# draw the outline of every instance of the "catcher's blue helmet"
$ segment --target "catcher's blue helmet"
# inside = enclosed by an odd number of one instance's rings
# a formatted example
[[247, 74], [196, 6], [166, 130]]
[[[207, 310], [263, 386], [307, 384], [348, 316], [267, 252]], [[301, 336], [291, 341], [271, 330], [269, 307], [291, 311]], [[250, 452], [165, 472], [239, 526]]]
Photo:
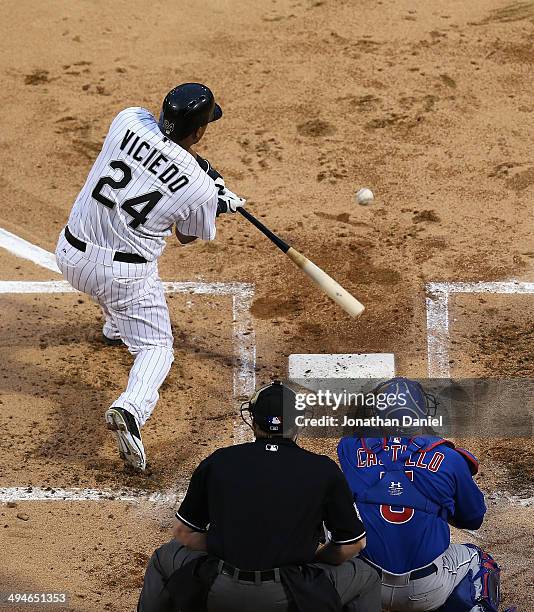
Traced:
[[420, 419], [435, 415], [437, 408], [437, 402], [435, 396], [426, 392], [418, 381], [413, 380], [403, 377], [397, 377], [379, 384], [374, 390], [375, 397], [379, 394], [389, 395], [391, 400], [381, 405], [383, 407], [375, 408], [375, 413], [380, 415], [382, 418], [403, 420], [404, 415], [413, 419]]

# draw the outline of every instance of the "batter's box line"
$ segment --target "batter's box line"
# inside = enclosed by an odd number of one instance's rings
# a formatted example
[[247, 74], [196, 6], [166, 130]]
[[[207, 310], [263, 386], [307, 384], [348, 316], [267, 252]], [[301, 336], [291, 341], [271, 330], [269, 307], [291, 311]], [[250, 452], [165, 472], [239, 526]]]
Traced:
[[98, 501], [111, 502], [125, 502], [136, 503], [142, 501], [171, 508], [176, 507], [179, 501], [184, 497], [186, 488], [181, 487], [177, 490], [172, 490], [160, 492], [144, 493], [136, 489], [122, 489], [116, 490], [108, 489], [35, 487], [27, 486], [25, 487], [8, 487], [0, 488], [0, 503], [18, 502], [55, 501], [82, 502]]
[[449, 327], [449, 296], [457, 294], [534, 294], [534, 283], [511, 280], [500, 282], [431, 282], [426, 285], [427, 348], [428, 354], [428, 378], [450, 378], [449, 347], [450, 340]]
[[[166, 293], [182, 293], [202, 295], [232, 296], [232, 316], [233, 340], [238, 358], [238, 362], [233, 374], [233, 394], [236, 399], [249, 395], [253, 392], [255, 385], [255, 363], [256, 359], [255, 336], [250, 310], [254, 293], [254, 284], [238, 282], [216, 282], [212, 283], [192, 281], [186, 282], [163, 282]], [[0, 281], [0, 294], [41, 294], [64, 293], [77, 293], [77, 291], [65, 281]]]
[[[166, 293], [180, 293], [196, 295], [230, 296], [232, 300], [232, 318], [233, 342], [237, 356], [237, 361], [233, 373], [233, 396], [235, 400], [250, 396], [255, 388], [256, 351], [255, 334], [250, 310], [254, 294], [254, 284], [239, 282], [210, 282], [189, 281], [185, 282], [163, 282]], [[0, 502], [17, 501], [44, 501], [48, 500], [85, 501], [98, 501], [102, 500], [131, 501], [143, 500], [164, 502], [178, 499], [182, 492], [173, 491], [156, 493], [147, 496], [138, 491], [117, 492], [88, 489], [53, 489], [53, 494], [48, 489], [21, 487], [0, 488]], [[56, 294], [79, 293], [65, 281], [0, 281], [0, 294]], [[237, 416], [234, 422], [234, 444], [246, 441], [246, 427]]]

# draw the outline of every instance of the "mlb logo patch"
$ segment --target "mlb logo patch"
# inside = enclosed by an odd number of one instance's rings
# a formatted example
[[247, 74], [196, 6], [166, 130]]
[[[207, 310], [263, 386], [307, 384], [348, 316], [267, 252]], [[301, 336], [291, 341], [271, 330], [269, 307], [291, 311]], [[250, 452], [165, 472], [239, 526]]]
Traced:
[[279, 416], [270, 416], [268, 417], [267, 418], [267, 422], [269, 426], [269, 430], [277, 432], [281, 429], [281, 424], [282, 422]]

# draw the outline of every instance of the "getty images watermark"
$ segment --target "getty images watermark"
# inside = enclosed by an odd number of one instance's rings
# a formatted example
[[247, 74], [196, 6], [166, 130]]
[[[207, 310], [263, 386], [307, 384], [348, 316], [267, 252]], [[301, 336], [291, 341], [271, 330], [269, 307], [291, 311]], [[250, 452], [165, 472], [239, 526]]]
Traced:
[[328, 437], [350, 435], [395, 435], [395, 431], [415, 431], [430, 435], [487, 438], [515, 437], [530, 438], [534, 433], [534, 378], [510, 379], [417, 379], [424, 393], [424, 402], [421, 410], [414, 410], [414, 397], [407, 397], [405, 386], [380, 388], [383, 381], [341, 378], [337, 379], [292, 379], [289, 383], [296, 392], [296, 409], [291, 416], [300, 430], [300, 436], [317, 437]]
[[[316, 392], [300, 393], [296, 394], [295, 408], [304, 413], [295, 417], [295, 424], [299, 427], [350, 427], [373, 428], [385, 428], [389, 429], [403, 428], [443, 427], [443, 416], [432, 416], [420, 417], [404, 414], [398, 418], [394, 416], [390, 417], [382, 416], [381, 413], [394, 409], [401, 410], [409, 405], [409, 399], [405, 393], [393, 393], [351, 392], [345, 390], [338, 392], [327, 389], [321, 389]], [[374, 414], [367, 416], [352, 416], [346, 413], [338, 414], [341, 409], [348, 406], [357, 407], [363, 410], [370, 411]], [[336, 414], [323, 414], [319, 416], [309, 416], [310, 410], [318, 408], [329, 409]]]

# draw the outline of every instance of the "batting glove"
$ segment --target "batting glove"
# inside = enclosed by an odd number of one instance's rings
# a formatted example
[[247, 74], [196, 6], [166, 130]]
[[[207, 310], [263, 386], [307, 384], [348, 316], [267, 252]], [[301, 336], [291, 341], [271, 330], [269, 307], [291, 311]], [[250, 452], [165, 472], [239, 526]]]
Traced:
[[223, 213], [236, 213], [238, 208], [243, 207], [247, 203], [245, 199], [240, 197], [225, 187], [224, 181], [222, 177], [215, 179], [215, 183], [219, 192], [218, 197], [217, 216]]

